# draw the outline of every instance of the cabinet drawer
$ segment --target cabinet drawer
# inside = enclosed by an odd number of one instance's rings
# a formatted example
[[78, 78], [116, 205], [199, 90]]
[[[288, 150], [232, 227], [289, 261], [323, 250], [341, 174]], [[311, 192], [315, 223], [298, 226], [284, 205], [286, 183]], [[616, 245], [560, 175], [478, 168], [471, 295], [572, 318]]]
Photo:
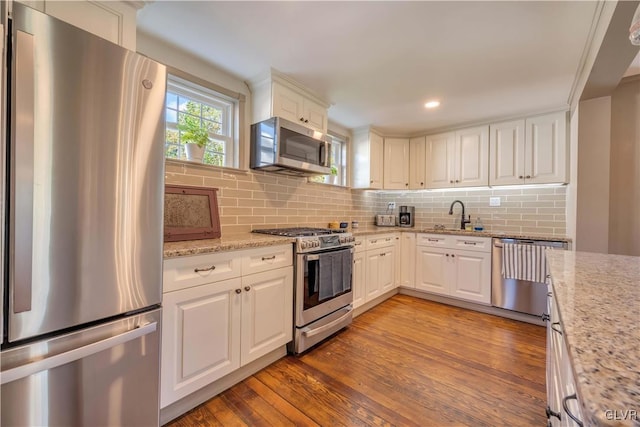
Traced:
[[449, 236], [451, 239], [452, 248], [472, 251], [491, 252], [491, 239], [483, 237], [461, 236]]
[[391, 246], [395, 245], [396, 239], [396, 234], [383, 234], [381, 235], [376, 235], [367, 237], [366, 242], [366, 251], [370, 250], [385, 247]]
[[286, 245], [276, 246], [254, 249], [245, 251], [242, 257], [242, 275], [252, 274], [292, 265], [293, 259], [293, 249], [291, 244]]
[[163, 265], [163, 292], [169, 292], [192, 287], [204, 284], [237, 277], [241, 276], [241, 266], [240, 257], [238, 252], [225, 252], [223, 253], [218, 253], [166, 259]]
[[443, 247], [449, 247], [449, 241], [451, 236], [446, 235], [434, 234], [426, 234], [422, 233], [417, 235], [417, 246]]
[[357, 253], [365, 251], [366, 241], [364, 237], [360, 236], [361, 237], [355, 237], [354, 245], [354, 249], [355, 253]]

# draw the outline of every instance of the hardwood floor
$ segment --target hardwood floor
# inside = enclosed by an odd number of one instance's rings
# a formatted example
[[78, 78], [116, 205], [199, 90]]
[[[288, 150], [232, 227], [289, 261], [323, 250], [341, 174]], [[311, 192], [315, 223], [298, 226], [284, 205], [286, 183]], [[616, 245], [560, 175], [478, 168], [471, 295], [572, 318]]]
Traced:
[[545, 356], [545, 330], [541, 327], [401, 295], [397, 295], [356, 318], [348, 329], [300, 357], [287, 356], [277, 362], [170, 423], [171, 427], [194, 426], [337, 426], [374, 425], [431, 426], [459, 425], [476, 426], [542, 426], [546, 425]]

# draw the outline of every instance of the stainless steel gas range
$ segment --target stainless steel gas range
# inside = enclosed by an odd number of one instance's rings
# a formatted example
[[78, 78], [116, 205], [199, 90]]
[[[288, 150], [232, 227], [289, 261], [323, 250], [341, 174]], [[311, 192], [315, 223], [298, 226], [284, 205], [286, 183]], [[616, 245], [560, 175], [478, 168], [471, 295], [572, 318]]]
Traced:
[[352, 320], [352, 275], [354, 236], [342, 230], [317, 228], [286, 228], [280, 229], [252, 230], [253, 232], [291, 237], [296, 237], [295, 247], [294, 320], [294, 342], [288, 349], [293, 353], [301, 353], [350, 324]]

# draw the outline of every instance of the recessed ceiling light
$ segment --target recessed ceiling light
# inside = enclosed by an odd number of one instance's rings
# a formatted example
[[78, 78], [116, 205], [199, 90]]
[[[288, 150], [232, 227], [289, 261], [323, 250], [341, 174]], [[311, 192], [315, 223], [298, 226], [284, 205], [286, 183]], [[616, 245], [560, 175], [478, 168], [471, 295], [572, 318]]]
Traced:
[[430, 101], [426, 103], [425, 102], [425, 107], [430, 109], [438, 107], [440, 104], [440, 102], [435, 100], [434, 101]]

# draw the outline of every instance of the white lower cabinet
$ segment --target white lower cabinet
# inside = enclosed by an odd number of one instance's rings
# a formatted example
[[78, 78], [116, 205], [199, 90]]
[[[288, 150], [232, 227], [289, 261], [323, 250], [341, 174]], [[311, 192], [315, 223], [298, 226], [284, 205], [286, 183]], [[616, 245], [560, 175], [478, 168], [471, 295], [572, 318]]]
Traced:
[[293, 271], [291, 266], [265, 272], [242, 277], [242, 313], [241, 336], [241, 366], [251, 362], [268, 353], [272, 350], [289, 342], [292, 338], [293, 300]]
[[[546, 372], [547, 394], [547, 408], [548, 426], [576, 427], [581, 424], [584, 419], [582, 413], [577, 393], [570, 360], [563, 334], [563, 330], [552, 291], [548, 298], [547, 310], [549, 314], [547, 320], [547, 345]], [[580, 421], [580, 424], [576, 420]]]
[[[273, 247], [169, 259], [164, 263], [164, 287], [173, 291], [163, 293], [163, 318], [161, 364], [161, 409], [291, 341], [293, 324], [293, 274], [291, 245]], [[222, 271], [224, 276], [234, 273], [237, 277], [219, 280], [216, 271]], [[240, 261], [229, 270], [229, 259]], [[210, 277], [211, 282], [200, 283]], [[200, 277], [199, 281], [190, 276]], [[246, 266], [242, 270], [238, 265]]]
[[491, 265], [490, 238], [458, 236], [420, 234], [417, 239], [415, 289], [489, 305], [491, 301]]
[[399, 286], [415, 288], [415, 275], [416, 267], [415, 269], [416, 253], [416, 234], [409, 232], [401, 232], [400, 242], [399, 261], [397, 264], [399, 271]]
[[397, 286], [395, 271], [396, 243], [397, 234], [385, 234], [370, 236], [366, 239], [365, 272], [365, 303], [384, 293], [393, 289]]
[[352, 279], [353, 307], [356, 308], [365, 303], [365, 263], [364, 238], [356, 238], [353, 259]]

